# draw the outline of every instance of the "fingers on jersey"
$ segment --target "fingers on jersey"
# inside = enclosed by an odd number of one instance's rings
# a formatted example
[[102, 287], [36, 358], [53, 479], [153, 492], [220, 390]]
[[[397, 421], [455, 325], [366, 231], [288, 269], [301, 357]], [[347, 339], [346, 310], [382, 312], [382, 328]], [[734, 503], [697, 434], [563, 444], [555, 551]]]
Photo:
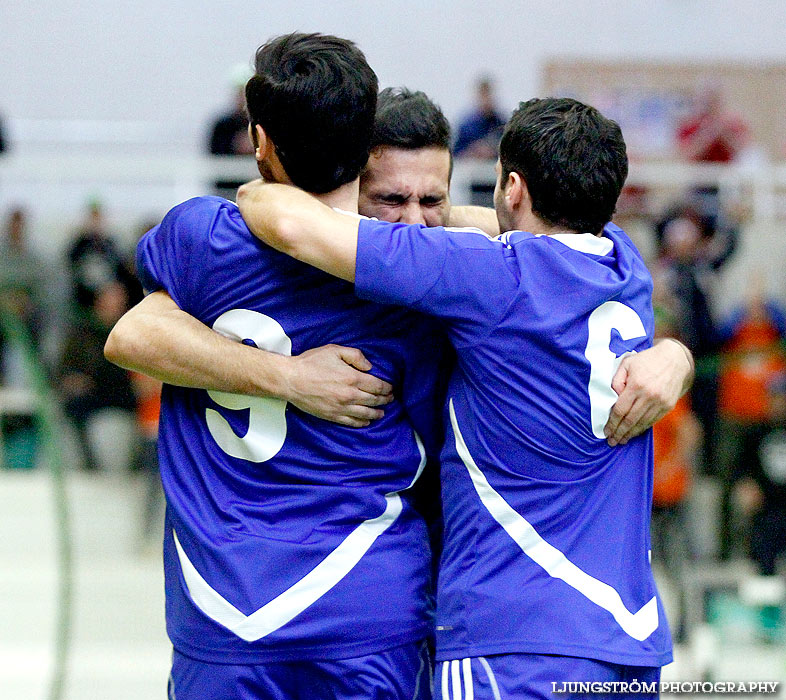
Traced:
[[[616, 426], [608, 434], [608, 442], [610, 446], [623, 445], [633, 438], [643, 433], [668, 412], [656, 405], [651, 404], [638, 397], [626, 413], [615, 420]], [[610, 417], [610, 424], [613, 419]], [[614, 417], [614, 411], [611, 416]]]
[[393, 398], [391, 385], [383, 380], [357, 368], [373, 368], [360, 350], [331, 344], [304, 352], [294, 359], [296, 370], [291, 376], [290, 389], [287, 399], [302, 410], [321, 418], [352, 427], [365, 427], [373, 420], [381, 418], [385, 413], [379, 407], [388, 404]]
[[636, 366], [634, 360], [635, 356], [629, 356], [624, 359], [613, 379], [612, 387], [619, 396], [613, 407], [604, 431], [610, 445], [624, 444], [629, 440], [644, 432], [673, 408], [673, 397], [667, 385], [653, 376], [635, 371]]
[[361, 351], [355, 348], [350, 348], [334, 345], [330, 345], [326, 347], [332, 347], [336, 349], [340, 358], [349, 365], [363, 372], [368, 372], [372, 367], [371, 363], [365, 357]]

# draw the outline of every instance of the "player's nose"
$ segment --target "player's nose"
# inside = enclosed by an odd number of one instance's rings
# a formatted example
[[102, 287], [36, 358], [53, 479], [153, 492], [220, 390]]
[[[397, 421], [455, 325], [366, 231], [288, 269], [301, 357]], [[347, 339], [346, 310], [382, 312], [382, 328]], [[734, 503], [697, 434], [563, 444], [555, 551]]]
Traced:
[[420, 224], [425, 225], [426, 223], [422, 208], [418, 202], [409, 202], [402, 209], [400, 221], [407, 224]]

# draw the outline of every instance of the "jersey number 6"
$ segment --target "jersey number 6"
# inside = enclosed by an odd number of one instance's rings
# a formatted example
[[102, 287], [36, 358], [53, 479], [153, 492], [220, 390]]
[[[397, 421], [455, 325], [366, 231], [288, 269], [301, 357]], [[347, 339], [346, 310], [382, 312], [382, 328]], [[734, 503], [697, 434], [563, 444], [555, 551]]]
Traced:
[[593, 434], [598, 438], [605, 439], [604, 428], [617, 397], [616, 393], [611, 387], [613, 377], [624, 357], [631, 353], [626, 353], [618, 357], [610, 349], [610, 336], [612, 329], [616, 329], [624, 342], [646, 336], [646, 332], [642, 320], [633, 309], [619, 302], [609, 301], [596, 308], [590, 315], [588, 323], [588, 339], [585, 355], [590, 364], [590, 377], [588, 387], [591, 411], [591, 422]]

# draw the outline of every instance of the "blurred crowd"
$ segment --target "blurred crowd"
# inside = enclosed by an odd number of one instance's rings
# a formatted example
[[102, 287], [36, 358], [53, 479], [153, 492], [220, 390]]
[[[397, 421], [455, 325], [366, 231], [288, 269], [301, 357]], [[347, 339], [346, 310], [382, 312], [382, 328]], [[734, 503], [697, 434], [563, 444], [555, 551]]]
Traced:
[[[150, 477], [151, 493], [158, 492], [154, 443], [157, 426], [160, 385], [148, 378], [134, 375], [104, 360], [103, 347], [112, 325], [144, 294], [134, 271], [133, 254], [110, 229], [100, 200], [87, 201], [82, 223], [72, 231], [68, 244], [57, 261], [40, 256], [30, 241], [30, 213], [22, 207], [12, 207], [3, 218], [0, 234], [0, 411], [0, 464], [7, 468], [32, 469], [41, 461], [45, 435], [36, 406], [34, 373], [42, 374], [56, 399], [69, 433], [55, 436], [63, 445], [68, 461], [83, 470], [108, 473], [142, 472]], [[156, 223], [141, 223], [140, 234]], [[146, 530], [153, 525], [147, 517], [142, 527]]]
[[[667, 205], [654, 212], [645, 188], [627, 187], [620, 201], [617, 222], [624, 228], [632, 222], [645, 232], [640, 242], [653, 274], [657, 335], [677, 337], [691, 349], [697, 363], [694, 389], [655, 428], [655, 467], [653, 510], [653, 558], [678, 584], [695, 561], [746, 559], [761, 576], [775, 576], [786, 543], [786, 310], [780, 300], [768, 297], [769, 280], [752, 274], [745, 299], [719, 298], [719, 274], [735, 254], [741, 230], [747, 223], [744, 211], [711, 184], [696, 183]], [[88, 201], [83, 222], [72, 234], [59, 266], [46, 264], [29, 242], [29, 212], [16, 206], [3, 213], [0, 237], [0, 311], [20, 320], [29, 344], [36, 351], [72, 432], [77, 462], [84, 470], [126, 472], [136, 470], [149, 475], [150, 495], [144, 528], [152, 528], [157, 486], [155, 447], [160, 386], [153, 380], [127, 372], [105, 361], [102, 348], [112, 324], [143, 295], [134, 272], [133, 251], [123, 247], [108, 226], [101, 201]], [[681, 158], [695, 162], [732, 163], [750, 137], [743, 121], [726, 113], [717, 90], [699, 94], [695, 111], [686, 118], [675, 135]], [[482, 76], [475, 85], [475, 102], [454, 126], [453, 155], [457, 158], [494, 160], [507, 114], [497, 106], [492, 79]], [[39, 459], [41, 435], [33, 412], [2, 410], [0, 432], [4, 467], [33, 468]], [[241, 87], [248, 76], [239, 70], [234, 83], [232, 107], [209, 125], [205, 151], [215, 155], [250, 154]], [[712, 484], [717, 492], [715, 542], [701, 543], [690, 515], [693, 492], [699, 482]], [[24, 388], [28, 372], [19, 343], [0, 330], [0, 392]], [[51, 289], [57, 289], [64, 270], [67, 303], [54, 303]], [[216, 193], [233, 193], [239, 182], [216, 181]], [[490, 204], [491, 189], [480, 183], [476, 203]], [[674, 636], [684, 635], [682, 614]], [[156, 222], [140, 224], [140, 235]], [[719, 307], [734, 309], [721, 315]]]

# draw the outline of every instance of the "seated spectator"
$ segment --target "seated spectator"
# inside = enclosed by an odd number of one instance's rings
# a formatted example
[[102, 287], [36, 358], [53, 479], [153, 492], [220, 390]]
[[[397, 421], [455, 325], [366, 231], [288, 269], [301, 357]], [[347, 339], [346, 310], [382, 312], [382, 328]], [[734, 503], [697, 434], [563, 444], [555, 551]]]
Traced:
[[[66, 414], [73, 423], [84, 457], [85, 468], [89, 470], [111, 470], [128, 468], [131, 446], [134, 435], [136, 401], [129, 373], [104, 359], [103, 349], [110, 330], [128, 308], [128, 297], [125, 289], [119, 282], [113, 281], [98, 289], [93, 298], [93, 304], [89, 311], [77, 319], [67, 333], [56, 374]], [[112, 425], [112, 434], [101, 435], [95, 424], [103, 419]], [[107, 437], [112, 440], [111, 450], [104, 449]]]
[[481, 78], [476, 85], [476, 94], [477, 102], [472, 111], [461, 119], [458, 126], [453, 152], [456, 157], [466, 157], [482, 159], [493, 159], [497, 157], [499, 143], [506, 120], [495, 105], [492, 81], [488, 78]]
[[92, 308], [99, 290], [114, 282], [121, 284], [124, 288], [129, 301], [133, 305], [142, 299], [141, 286], [112, 238], [107, 231], [102, 206], [97, 200], [92, 200], [88, 205], [87, 221], [76, 234], [67, 256], [73, 289], [74, 300], [79, 310], [86, 311]]

